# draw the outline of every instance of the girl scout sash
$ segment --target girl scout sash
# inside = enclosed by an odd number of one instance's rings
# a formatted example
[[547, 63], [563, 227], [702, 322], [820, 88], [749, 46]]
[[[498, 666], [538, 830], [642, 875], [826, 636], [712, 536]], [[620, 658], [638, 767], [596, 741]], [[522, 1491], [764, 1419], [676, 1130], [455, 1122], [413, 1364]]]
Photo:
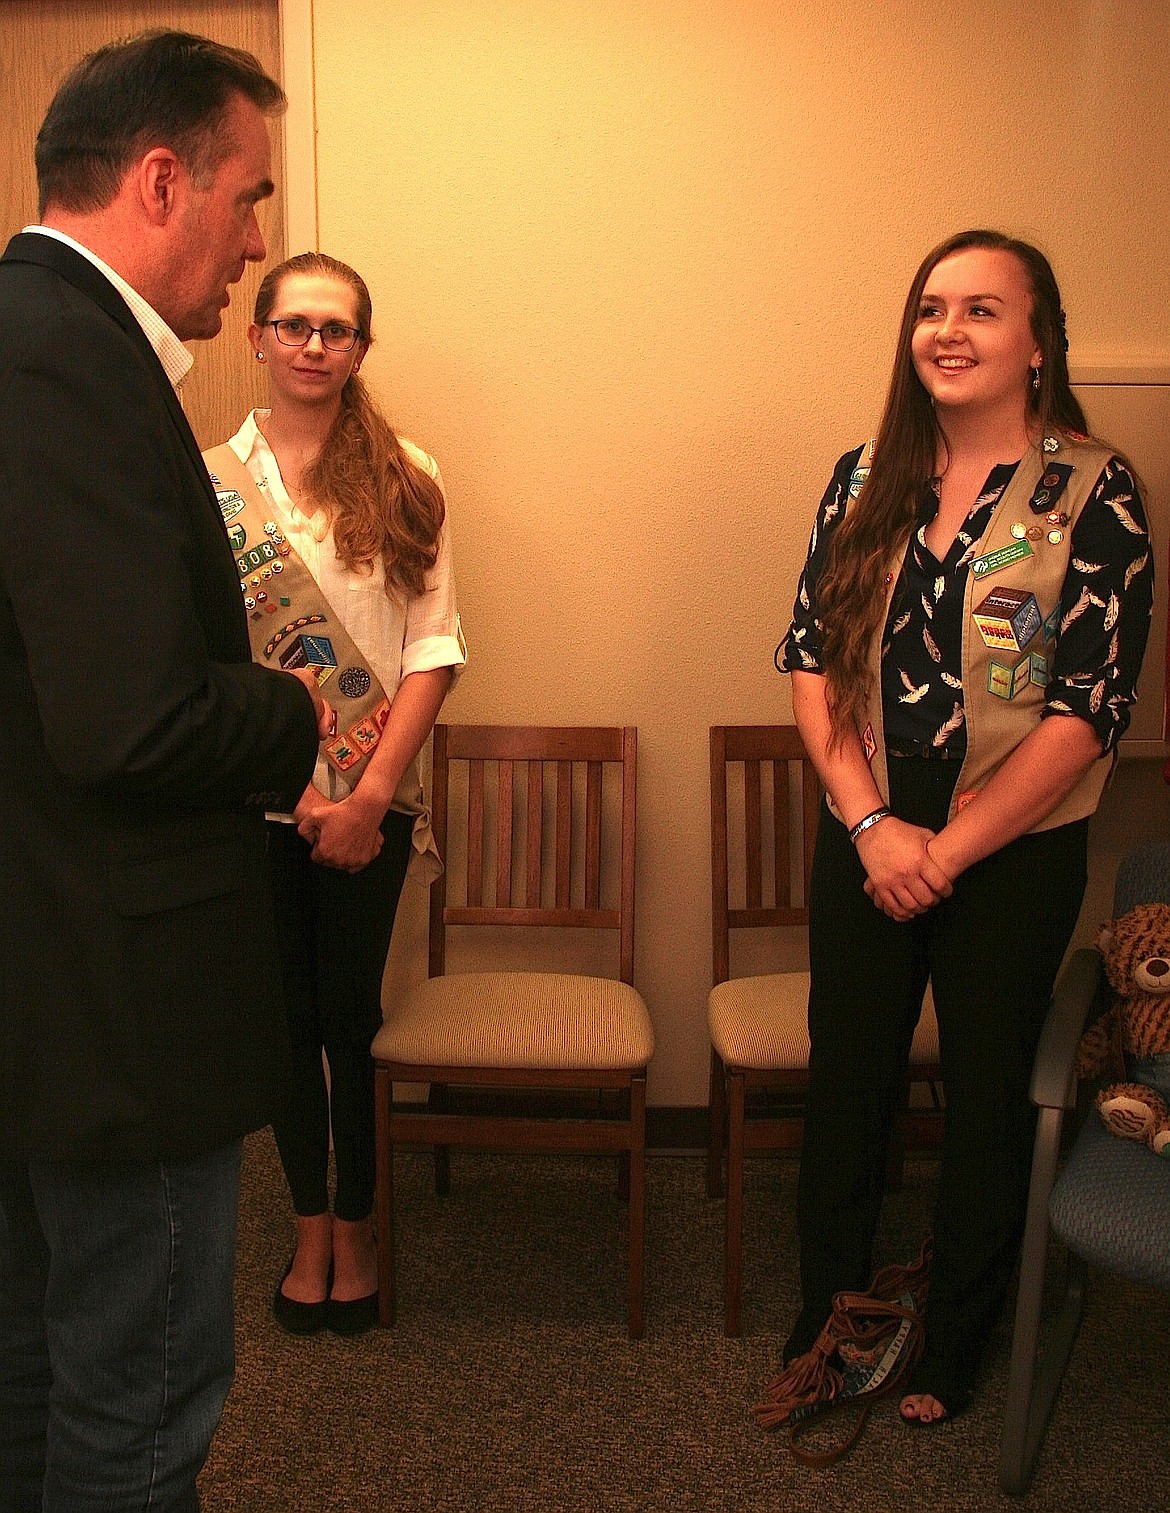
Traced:
[[321, 741], [321, 751], [332, 767], [344, 775], [352, 790], [380, 738], [390, 712], [391, 700], [334, 612], [307, 567], [282, 534], [249, 471], [227, 443], [203, 453], [239, 570], [254, 662], [279, 670], [310, 667], [337, 713], [337, 732]]

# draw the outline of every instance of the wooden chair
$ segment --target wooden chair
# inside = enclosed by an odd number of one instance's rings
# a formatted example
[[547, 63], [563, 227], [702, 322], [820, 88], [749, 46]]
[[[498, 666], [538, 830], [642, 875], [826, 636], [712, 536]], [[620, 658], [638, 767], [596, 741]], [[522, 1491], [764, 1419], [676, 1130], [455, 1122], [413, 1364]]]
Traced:
[[[429, 978], [394, 1006], [373, 1043], [376, 1108], [376, 1213], [381, 1324], [395, 1319], [393, 1151], [399, 1141], [435, 1143], [437, 1190], [446, 1191], [448, 1145], [618, 1153], [622, 1193], [628, 1196], [628, 1333], [641, 1337], [644, 1312], [644, 1174], [646, 1069], [653, 1051], [653, 1033], [645, 1003], [632, 986], [634, 941], [634, 863], [637, 732], [632, 728], [527, 728], [437, 725], [434, 734], [432, 823], [448, 871], [433, 885], [430, 906]], [[454, 927], [524, 926], [613, 931], [617, 936], [618, 978], [557, 972], [446, 972], [447, 930]], [[426, 1111], [394, 1107], [393, 1083], [432, 1084]], [[572, 1095], [591, 1094], [591, 1105], [582, 1115], [560, 1107]], [[453, 776], [466, 769], [465, 799]], [[534, 1112], [536, 1089], [545, 1095]]]
[[[782, 926], [808, 927], [807, 894], [822, 790], [795, 726], [729, 726], [710, 729], [713, 984], [707, 1005], [712, 1047], [709, 1110], [708, 1192], [714, 1198], [722, 1192], [726, 1136], [725, 1332], [739, 1335], [741, 1320], [744, 1156], [748, 1150], [798, 1148], [803, 1134], [803, 1100], [808, 1087], [807, 970], [731, 978], [730, 931]], [[912, 1044], [910, 1078], [931, 1084], [931, 1109], [910, 1111], [909, 1096], [891, 1161], [891, 1174], [900, 1177], [902, 1142], [937, 1143], [941, 1130], [937, 1023], [929, 993]]]

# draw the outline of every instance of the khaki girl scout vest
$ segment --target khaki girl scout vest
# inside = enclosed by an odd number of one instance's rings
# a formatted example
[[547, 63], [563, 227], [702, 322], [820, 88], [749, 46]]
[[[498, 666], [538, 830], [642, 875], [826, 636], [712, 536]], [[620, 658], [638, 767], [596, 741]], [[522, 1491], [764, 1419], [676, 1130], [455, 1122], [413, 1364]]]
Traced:
[[[322, 755], [351, 792], [384, 730], [392, 702], [296, 552], [283, 537], [249, 471], [226, 443], [203, 453], [235, 555], [247, 614], [253, 661], [277, 669], [310, 667], [337, 714], [337, 730], [319, 744]], [[390, 808], [414, 817], [412, 864], [417, 875], [428, 880], [442, 871], [419, 779], [416, 762], [407, 766]]]
[[[1061, 432], [1028, 449], [996, 507], [983, 537], [969, 549], [970, 568], [965, 591], [961, 659], [967, 746], [951, 802], [949, 819], [973, 797], [1041, 718], [1057, 635], [1079, 608], [1061, 605], [1060, 597], [1070, 558], [1072, 530], [1113, 450], [1091, 440], [1076, 440]], [[884, 629], [908, 538], [889, 557], [885, 609], [869, 653], [870, 691], [860, 729], [863, 747], [883, 801], [888, 801], [889, 787], [881, 698], [880, 661]], [[1099, 759], [1057, 807], [1033, 828], [1039, 832], [1093, 814], [1113, 763]], [[858, 469], [851, 493], [859, 493], [869, 469]]]

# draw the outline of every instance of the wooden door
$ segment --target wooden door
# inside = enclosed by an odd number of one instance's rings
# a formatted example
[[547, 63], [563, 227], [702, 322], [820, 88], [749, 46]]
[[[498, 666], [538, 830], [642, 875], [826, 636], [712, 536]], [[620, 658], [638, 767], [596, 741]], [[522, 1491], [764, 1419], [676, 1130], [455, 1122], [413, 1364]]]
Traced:
[[[0, 96], [5, 106], [5, 145], [0, 171], [0, 243], [38, 218], [33, 149], [40, 122], [60, 80], [84, 54], [105, 43], [150, 27], [168, 27], [196, 32], [252, 52], [272, 77], [280, 78], [279, 14], [276, 0], [34, 0], [4, 0], [0, 5]], [[190, 342], [197, 363], [183, 390], [184, 405], [201, 447], [219, 443], [235, 432], [247, 410], [263, 401], [263, 384], [244, 334], [263, 267], [250, 264], [240, 284], [233, 286], [221, 333], [213, 342]], [[285, 235], [280, 193], [259, 208], [269, 265], [284, 257]], [[282, 126], [278, 118], [273, 124], [273, 154], [278, 175], [283, 158]]]

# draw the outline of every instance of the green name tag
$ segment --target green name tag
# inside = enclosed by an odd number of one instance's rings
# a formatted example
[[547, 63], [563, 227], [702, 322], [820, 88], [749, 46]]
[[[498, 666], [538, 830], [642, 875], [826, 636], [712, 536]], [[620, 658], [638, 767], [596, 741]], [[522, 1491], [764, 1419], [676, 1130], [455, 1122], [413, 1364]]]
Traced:
[[974, 560], [971, 565], [971, 570], [975, 577], [980, 578], [1033, 555], [1032, 547], [1027, 540], [1020, 540]]

